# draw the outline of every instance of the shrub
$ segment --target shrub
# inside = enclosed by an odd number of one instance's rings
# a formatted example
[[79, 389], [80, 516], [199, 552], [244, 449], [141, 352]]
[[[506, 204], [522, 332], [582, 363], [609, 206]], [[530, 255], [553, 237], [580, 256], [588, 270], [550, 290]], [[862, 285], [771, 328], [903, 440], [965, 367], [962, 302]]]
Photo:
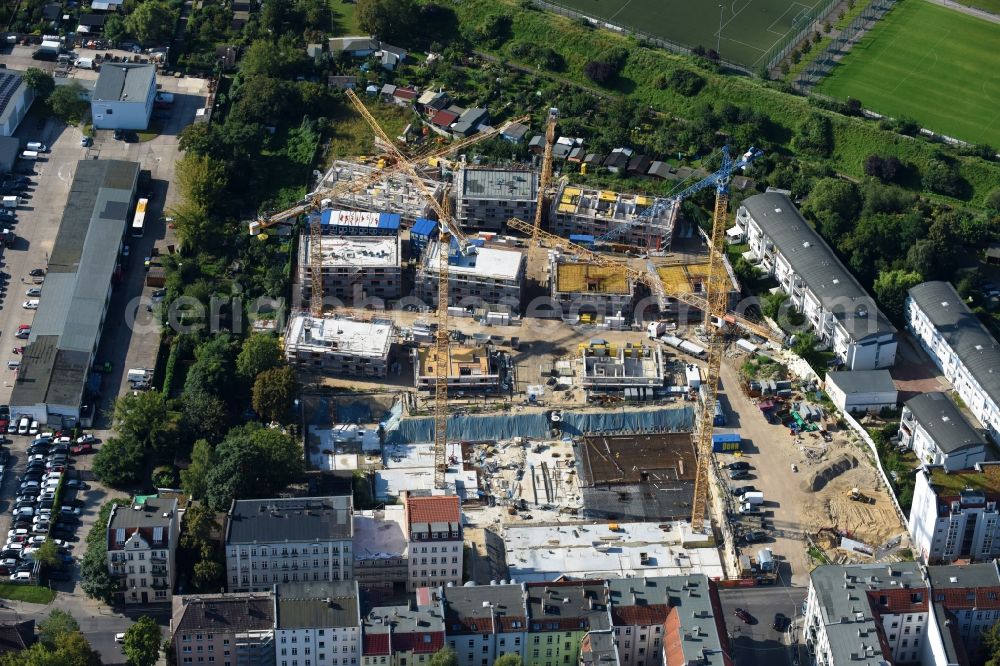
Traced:
[[665, 80], [665, 84], [678, 93], [686, 97], [690, 97], [699, 93], [705, 84], [705, 80], [695, 72], [685, 69], [678, 68], [670, 73]]
[[614, 68], [606, 62], [593, 60], [585, 64], [583, 72], [587, 78], [596, 83], [603, 85], [609, 81], [615, 74]]
[[874, 177], [884, 182], [893, 182], [904, 168], [901, 162], [896, 156], [889, 156], [885, 157], [877, 155], [870, 155], [865, 159], [864, 171], [866, 175]]

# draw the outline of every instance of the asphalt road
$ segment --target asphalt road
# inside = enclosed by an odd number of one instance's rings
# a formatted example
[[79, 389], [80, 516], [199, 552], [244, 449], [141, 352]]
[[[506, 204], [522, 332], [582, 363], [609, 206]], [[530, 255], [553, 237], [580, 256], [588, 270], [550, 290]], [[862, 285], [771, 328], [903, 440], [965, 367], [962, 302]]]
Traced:
[[[807, 594], [806, 589], [775, 586], [720, 590], [720, 597], [735, 663], [745, 666], [794, 666], [793, 656], [797, 650], [794, 644], [801, 636], [801, 605]], [[779, 633], [772, 628], [775, 614], [780, 612], [794, 622], [784, 633]], [[742, 608], [748, 611], [755, 620], [748, 625], [735, 616], [735, 608]]]

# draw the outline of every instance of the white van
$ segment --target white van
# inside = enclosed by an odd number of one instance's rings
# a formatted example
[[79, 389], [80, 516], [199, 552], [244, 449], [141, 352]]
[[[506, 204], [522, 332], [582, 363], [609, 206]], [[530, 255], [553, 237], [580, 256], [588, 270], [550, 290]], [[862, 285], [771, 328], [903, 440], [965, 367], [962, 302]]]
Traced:
[[3, 196], [2, 200], [2, 204], [3, 208], [16, 208], [19, 206], [20, 200], [18, 196]]
[[20, 155], [21, 159], [29, 160], [33, 161], [39, 159], [39, 152], [32, 150], [25, 150]]
[[151, 376], [151, 372], [149, 369], [141, 368], [130, 368], [127, 373], [127, 377], [128, 381], [133, 383], [142, 382], [149, 380]]
[[18, 435], [27, 435], [30, 427], [31, 421], [28, 417], [22, 416], [18, 424]]
[[33, 142], [28, 142], [26, 145], [26, 150], [38, 153], [44, 153], [49, 151], [46, 145], [40, 142], [35, 141]]

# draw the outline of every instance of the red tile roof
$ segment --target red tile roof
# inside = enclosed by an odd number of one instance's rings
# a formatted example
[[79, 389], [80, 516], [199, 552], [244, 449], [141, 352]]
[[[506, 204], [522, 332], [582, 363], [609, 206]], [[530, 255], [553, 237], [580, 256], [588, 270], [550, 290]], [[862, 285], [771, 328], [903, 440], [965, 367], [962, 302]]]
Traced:
[[[988, 609], [1000, 609], [1000, 587], [971, 588], [938, 589], [933, 592], [935, 602], [942, 603], [948, 609], [952, 611], [956, 610], [977, 609], [983, 610]], [[971, 593], [973, 598], [968, 597]]]
[[379, 633], [375, 634], [369, 633], [365, 633], [363, 637], [363, 656], [380, 655], [389, 655], [389, 635], [386, 633]]
[[660, 625], [664, 623], [670, 611], [670, 607], [664, 604], [644, 605], [632, 605], [624, 606], [616, 604], [612, 606], [612, 618], [614, 626], [645, 626]]
[[448, 127], [457, 120], [458, 114], [445, 110], [440, 110], [432, 117], [430, 122], [435, 125], [444, 128]]
[[401, 99], [415, 99], [418, 95], [418, 90], [410, 88], [397, 87], [393, 94], [393, 97]]
[[[880, 614], [892, 614], [928, 612], [928, 602], [929, 590], [925, 588], [910, 588], [908, 589], [891, 589], [869, 590], [867, 594], [872, 608]], [[887, 604], [883, 605], [879, 601], [882, 596], [886, 597]], [[914, 601], [914, 595], [919, 595], [920, 601]]]
[[461, 520], [461, 513], [459, 500], [458, 496], [444, 496], [418, 497], [408, 496], [406, 500], [407, 505], [408, 525], [412, 526], [416, 523], [450, 523], [459, 524]]
[[392, 646], [394, 653], [411, 651], [415, 653], [434, 653], [441, 649], [444, 645], [444, 632], [418, 632], [416, 633], [394, 633], [392, 639]]

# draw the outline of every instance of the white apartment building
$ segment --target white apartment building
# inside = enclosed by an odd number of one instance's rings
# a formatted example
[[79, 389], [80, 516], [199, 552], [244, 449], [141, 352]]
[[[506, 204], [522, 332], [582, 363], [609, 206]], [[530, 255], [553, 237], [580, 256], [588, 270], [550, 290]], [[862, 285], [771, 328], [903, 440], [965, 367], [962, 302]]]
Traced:
[[225, 541], [227, 590], [233, 592], [263, 591], [279, 583], [349, 580], [353, 578], [353, 544], [352, 497], [348, 495], [283, 499], [235, 500], [227, 516]]
[[152, 113], [156, 92], [156, 65], [150, 64], [106, 63], [101, 69], [91, 99], [91, 113], [94, 127], [100, 129], [143, 130], [147, 129]]
[[851, 413], [877, 412], [884, 408], [895, 409], [898, 399], [898, 392], [888, 370], [869, 370], [867, 371], [833, 371], [827, 373], [824, 387], [831, 400], [840, 411]]
[[875, 303], [817, 232], [809, 225], [785, 194], [767, 193], [746, 198], [737, 213], [736, 222], [748, 242], [756, 264], [766, 274], [775, 277], [782, 291], [788, 295], [790, 305], [803, 314], [818, 338], [831, 347], [848, 370], [868, 370], [893, 367], [897, 345], [895, 328], [878, 309]]
[[990, 657], [984, 653], [982, 635], [1000, 620], [1000, 606], [996, 603], [1000, 592], [1000, 573], [995, 560], [984, 564], [937, 566], [927, 568], [932, 598], [932, 612], [927, 630], [927, 639], [923, 643], [924, 652], [922, 662], [925, 666], [960, 666], [983, 663]]
[[918, 394], [906, 402], [902, 410], [899, 433], [901, 445], [907, 445], [923, 464], [940, 465], [949, 471], [965, 470], [970, 469], [977, 463], [986, 461], [993, 448], [979, 430], [970, 423], [947, 394], [939, 392]]
[[359, 321], [334, 317], [314, 318], [305, 313], [291, 315], [284, 339], [286, 362], [302, 369], [318, 370], [334, 374], [367, 377], [385, 377], [387, 373], [389, 354], [393, 339], [394, 327], [391, 320]]
[[516, 654], [526, 661], [527, 631], [528, 623], [524, 597], [525, 591], [523, 584], [504, 584], [499, 585], [463, 586], [447, 587], [443, 589], [445, 628], [448, 646], [455, 651], [460, 666], [490, 666], [499, 657], [506, 654]]
[[950, 472], [942, 466], [936, 465], [925, 466], [916, 472], [916, 480], [908, 524], [915, 555], [921, 561], [927, 563], [949, 563], [958, 560], [984, 560], [1000, 556], [1000, 514], [997, 509], [997, 499], [1000, 494], [1000, 482], [996, 481], [997, 463], [983, 463], [970, 470]]
[[463, 568], [463, 538], [460, 500], [456, 495], [438, 496], [418, 496], [406, 494], [403, 499], [410, 542], [408, 591], [412, 591], [420, 587], [445, 586], [450, 583], [457, 586], [462, 584]]
[[1000, 371], [1000, 346], [948, 282], [924, 282], [909, 290], [905, 311], [907, 326], [951, 384], [973, 415], [983, 424], [995, 442], [1000, 436]]
[[549, 253], [549, 277], [550, 295], [554, 304], [560, 308], [562, 317], [573, 317], [588, 314], [595, 316], [612, 317], [621, 316], [629, 319], [633, 295], [634, 283], [623, 271], [616, 267], [602, 266], [579, 261], [573, 257], [554, 251]]
[[178, 535], [178, 504], [176, 499], [161, 499], [154, 497], [135, 498], [128, 506], [113, 506], [107, 527], [107, 560], [109, 573], [118, 585], [114, 593], [116, 602], [128, 606], [156, 603], [170, 603], [176, 575], [175, 557]]
[[455, 217], [461, 226], [472, 231], [500, 231], [508, 219], [516, 217], [526, 221], [533, 221], [537, 204], [538, 174], [532, 170], [462, 167], [455, 174]]
[[[679, 208], [669, 201], [660, 200], [660, 205], [655, 214], [647, 213], [657, 200], [648, 196], [587, 188], [562, 183], [551, 205], [548, 225], [551, 232], [566, 237], [573, 235], [588, 235], [597, 237], [624, 224], [636, 222], [610, 241], [659, 250], [668, 250], [671, 244]], [[638, 221], [645, 212], [647, 217]]]
[[889, 565], [825, 565], [811, 571], [803, 631], [804, 641], [812, 654], [815, 666], [878, 666], [919, 663], [925, 646], [930, 594], [921, 565], [911, 562], [902, 562]]
[[357, 666], [362, 661], [362, 637], [358, 587], [355, 581], [326, 581], [280, 584], [274, 586], [274, 627], [275, 663], [284, 666]]
[[[449, 305], [469, 309], [488, 308], [492, 311], [520, 313], [522, 292], [526, 270], [526, 256], [519, 251], [474, 245], [466, 255], [459, 252], [456, 244], [452, 243], [449, 252]], [[416, 296], [425, 304], [436, 308], [437, 302], [441, 243], [433, 240], [423, 254], [416, 276]]]
[[[349, 304], [360, 304], [366, 299], [394, 299], [400, 296], [402, 283], [400, 249], [400, 240], [398, 236], [333, 236], [323, 235], [320, 241], [324, 299], [336, 299]], [[311, 263], [312, 241], [307, 232], [301, 238], [298, 267], [302, 298], [307, 303], [313, 293]]]

